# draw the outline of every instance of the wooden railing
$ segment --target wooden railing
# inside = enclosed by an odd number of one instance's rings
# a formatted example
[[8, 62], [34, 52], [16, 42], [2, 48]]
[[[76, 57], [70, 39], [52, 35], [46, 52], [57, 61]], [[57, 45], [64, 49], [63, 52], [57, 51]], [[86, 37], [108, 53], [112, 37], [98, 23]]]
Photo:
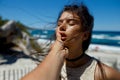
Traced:
[[26, 74], [35, 68], [36, 67], [30, 67], [30, 66], [22, 68], [24, 67], [21, 66], [16, 68], [15, 67], [13, 68], [9, 67], [5, 68], [0, 68], [0, 80], [20, 80], [20, 78], [21, 78]]

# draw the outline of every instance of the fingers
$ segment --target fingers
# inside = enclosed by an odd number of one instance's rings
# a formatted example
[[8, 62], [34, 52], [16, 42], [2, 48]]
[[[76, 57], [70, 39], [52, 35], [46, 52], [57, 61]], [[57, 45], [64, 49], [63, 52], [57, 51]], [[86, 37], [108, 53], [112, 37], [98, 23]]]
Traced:
[[64, 56], [65, 57], [69, 56], [68, 55], [68, 50], [64, 45], [64, 41], [61, 40], [61, 34], [59, 32], [59, 28], [57, 28], [56, 31], [56, 39], [54, 43], [52, 44], [51, 49], [53, 50], [58, 54], [60, 54]]
[[64, 47], [64, 46], [63, 42], [57, 40], [52, 44], [51, 49], [52, 52], [53, 50], [55, 54], [57, 54], [62, 55], [65, 59], [67, 57], [69, 52], [68, 48]]
[[68, 56], [69, 50], [66, 48], [65, 48], [61, 50], [57, 53], [59, 56], [59, 57], [63, 57], [61, 58], [66, 59]]
[[56, 31], [56, 40], [61, 41], [61, 36], [59, 32], [59, 28], [57, 28]]
[[59, 32], [59, 28], [60, 27], [56, 28], [56, 39], [55, 43], [57, 43], [56, 46], [60, 45], [58, 46], [64, 48], [64, 44], [62, 40], [61, 39], [61, 34]]
[[67, 58], [69, 54], [69, 49], [68, 48], [64, 48], [65, 52], [64, 57]]

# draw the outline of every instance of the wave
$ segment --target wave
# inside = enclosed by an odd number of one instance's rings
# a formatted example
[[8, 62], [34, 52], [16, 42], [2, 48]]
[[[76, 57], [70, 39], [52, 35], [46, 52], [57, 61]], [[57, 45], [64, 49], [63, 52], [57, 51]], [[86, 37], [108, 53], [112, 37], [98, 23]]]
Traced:
[[35, 34], [32, 36], [36, 38], [47, 39], [49, 37], [47, 35], [43, 35]]
[[117, 43], [120, 44], [120, 42]]
[[[115, 32], [117, 31], [112, 32], [108, 31], [110, 32], [106, 31], [94, 31], [92, 35], [92, 40], [90, 41], [94, 44], [99, 44], [113, 46], [120, 46], [120, 32]], [[54, 39], [55, 34], [55, 30], [33, 30], [32, 32], [31, 30], [31, 34], [35, 37], [37, 37], [37, 39], [40, 38], [38, 39], [43, 39], [50, 40]]]
[[95, 35], [93, 34], [92, 38], [95, 39], [102, 39], [115, 40], [120, 40], [120, 36], [111, 36], [103, 34], [99, 35]]

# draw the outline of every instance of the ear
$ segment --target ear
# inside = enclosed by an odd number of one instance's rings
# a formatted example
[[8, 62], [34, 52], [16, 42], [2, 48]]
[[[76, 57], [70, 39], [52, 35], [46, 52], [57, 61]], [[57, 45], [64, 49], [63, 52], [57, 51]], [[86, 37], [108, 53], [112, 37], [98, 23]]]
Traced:
[[83, 40], [87, 40], [89, 38], [90, 32], [89, 31], [85, 31], [83, 35]]

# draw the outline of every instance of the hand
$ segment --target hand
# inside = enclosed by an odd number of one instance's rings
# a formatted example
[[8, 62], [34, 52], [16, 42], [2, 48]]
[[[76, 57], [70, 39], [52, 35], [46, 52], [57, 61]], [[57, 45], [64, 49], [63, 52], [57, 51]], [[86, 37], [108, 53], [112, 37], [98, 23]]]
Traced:
[[58, 41], [56, 38], [56, 40], [51, 46], [51, 51], [54, 51], [54, 53], [59, 54], [63, 56], [65, 59], [68, 55], [68, 48], [64, 47], [64, 43], [62, 41]]
[[61, 36], [59, 32], [58, 34], [58, 30], [57, 32], [58, 28], [56, 31], [56, 38], [55, 42], [51, 45], [51, 51], [54, 51], [54, 53], [58, 53], [64, 55], [62, 56], [67, 56], [68, 52], [68, 50], [64, 45], [64, 41], [61, 40]]

